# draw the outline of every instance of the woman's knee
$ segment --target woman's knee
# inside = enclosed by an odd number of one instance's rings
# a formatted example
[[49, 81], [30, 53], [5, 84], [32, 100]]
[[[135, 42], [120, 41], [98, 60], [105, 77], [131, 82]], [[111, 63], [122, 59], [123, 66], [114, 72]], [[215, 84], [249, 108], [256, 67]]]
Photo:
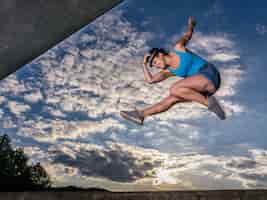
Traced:
[[217, 89], [216, 88], [214, 84], [210, 82], [209, 82], [206, 84], [205, 91], [207, 91], [211, 93], [215, 93]]

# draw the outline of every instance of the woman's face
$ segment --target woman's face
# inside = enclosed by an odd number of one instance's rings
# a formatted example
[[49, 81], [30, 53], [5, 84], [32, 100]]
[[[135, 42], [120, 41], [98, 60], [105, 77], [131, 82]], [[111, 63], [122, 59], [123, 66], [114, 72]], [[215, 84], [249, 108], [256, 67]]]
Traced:
[[161, 53], [159, 53], [159, 55], [154, 58], [152, 64], [154, 66], [158, 68], [163, 69], [165, 68], [166, 64], [164, 57], [165, 56]]

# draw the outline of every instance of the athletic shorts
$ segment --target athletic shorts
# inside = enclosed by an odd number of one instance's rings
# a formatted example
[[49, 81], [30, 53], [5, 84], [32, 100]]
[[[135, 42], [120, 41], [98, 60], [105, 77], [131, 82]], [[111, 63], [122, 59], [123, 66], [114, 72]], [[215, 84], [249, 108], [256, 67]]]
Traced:
[[216, 67], [211, 63], [207, 62], [199, 71], [198, 74], [200, 74], [204, 76], [211, 81], [214, 85], [216, 89], [215, 92], [211, 93], [207, 91], [208, 92], [203, 92], [203, 95], [208, 96], [210, 96], [214, 94], [219, 88], [221, 83], [221, 79], [220, 74]]

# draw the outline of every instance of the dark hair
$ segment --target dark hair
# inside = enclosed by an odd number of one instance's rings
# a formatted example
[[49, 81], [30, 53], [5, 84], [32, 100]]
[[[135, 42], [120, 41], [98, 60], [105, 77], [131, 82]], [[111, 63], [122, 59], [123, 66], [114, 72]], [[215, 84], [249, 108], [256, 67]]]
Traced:
[[148, 62], [150, 67], [152, 67], [152, 63], [155, 57], [158, 56], [159, 53], [161, 53], [165, 55], [167, 55], [170, 53], [165, 50], [166, 49], [160, 48], [153, 48], [149, 50], [149, 52], [150, 56], [148, 56], [146, 62]]
[[149, 52], [152, 56], [153, 53], [156, 53], [158, 55], [160, 53], [164, 53], [162, 54], [167, 55], [170, 53], [168, 52], [163, 48], [153, 48], [149, 50]]

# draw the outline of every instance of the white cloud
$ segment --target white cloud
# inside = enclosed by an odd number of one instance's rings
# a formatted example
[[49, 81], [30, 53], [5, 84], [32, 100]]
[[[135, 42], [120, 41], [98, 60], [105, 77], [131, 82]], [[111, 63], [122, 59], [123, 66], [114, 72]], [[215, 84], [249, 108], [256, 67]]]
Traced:
[[256, 32], [261, 35], [265, 35], [267, 32], [267, 26], [262, 24], [256, 24]]
[[[160, 186], [162, 188], [171, 188], [173, 184], [177, 187], [189, 189], [194, 188], [203, 188], [218, 189], [223, 188], [227, 189], [240, 188], [252, 188], [252, 186], [258, 187], [258, 183], [266, 186], [266, 181], [260, 179], [267, 176], [266, 151], [259, 149], [251, 149], [249, 157], [237, 156], [216, 156], [204, 154], [200, 154], [197, 152], [174, 154], [163, 153], [157, 150], [133, 146], [121, 143], [106, 142], [105, 146], [75, 142], [63, 142], [49, 148], [47, 152], [43, 152], [37, 147], [29, 147], [25, 148], [25, 152], [32, 157], [34, 156], [43, 162], [49, 173], [56, 180], [57, 184], [66, 184], [63, 176], [74, 177], [86, 177], [85, 174], [97, 174], [100, 178], [104, 173], [107, 177], [104, 184], [100, 181], [98, 185], [95, 181], [96, 187], [104, 187], [116, 191], [123, 191], [117, 187], [121, 182], [116, 180], [123, 178], [128, 180], [129, 187], [124, 189], [129, 190], [135, 184], [141, 185], [146, 184], [150, 185], [150, 189], [155, 190]], [[82, 181], [84, 187], [88, 186], [93, 184], [91, 179], [87, 179]], [[87, 165], [82, 164], [86, 161]], [[196, 178], [201, 181], [195, 181]], [[94, 165], [90, 164], [94, 161]]]
[[24, 92], [28, 90], [26, 87], [26, 85], [20, 83], [17, 79], [15, 74], [10, 74], [6, 79], [2, 80], [1, 79], [1, 84], [0, 91], [2, 95], [9, 92], [12, 92], [13, 95], [19, 95]]
[[35, 103], [42, 100], [43, 98], [42, 94], [40, 90], [36, 90], [38, 91], [32, 91], [28, 94], [25, 94], [24, 97], [25, 100], [31, 103]]
[[216, 61], [221, 61], [223, 62], [232, 61], [232, 60], [240, 58], [240, 56], [238, 55], [223, 53], [220, 53], [216, 54], [211, 56], [213, 57], [209, 58], [209, 60]]
[[213, 55], [221, 52], [221, 51], [229, 53], [234, 53], [235, 48], [235, 44], [234, 41], [231, 40], [228, 35], [223, 33], [209, 34], [204, 34], [198, 31], [196, 31], [192, 37], [191, 42], [190, 40], [189, 46], [193, 48], [194, 50], [199, 51], [206, 52], [204, 53], [209, 55], [209, 54]]
[[7, 99], [3, 96], [0, 96], [0, 104], [4, 103], [6, 100]]
[[27, 111], [30, 110], [30, 106], [25, 104], [19, 103], [15, 101], [9, 101], [8, 104], [8, 106], [11, 112], [16, 115], [21, 115], [22, 113]]

